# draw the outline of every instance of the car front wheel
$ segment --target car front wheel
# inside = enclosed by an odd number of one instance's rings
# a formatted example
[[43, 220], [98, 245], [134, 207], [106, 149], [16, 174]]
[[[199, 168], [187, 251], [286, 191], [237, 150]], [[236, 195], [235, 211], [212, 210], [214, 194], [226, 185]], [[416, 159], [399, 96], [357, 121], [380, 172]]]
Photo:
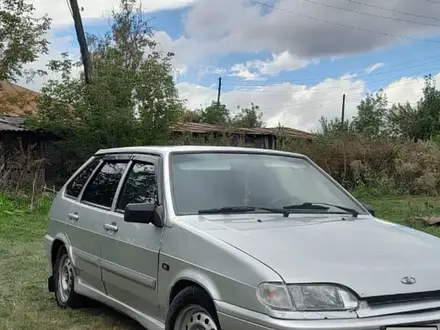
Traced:
[[197, 287], [188, 287], [179, 293], [172, 302], [168, 314], [166, 324], [166, 330], [221, 330], [212, 300], [205, 292], [205, 291]]

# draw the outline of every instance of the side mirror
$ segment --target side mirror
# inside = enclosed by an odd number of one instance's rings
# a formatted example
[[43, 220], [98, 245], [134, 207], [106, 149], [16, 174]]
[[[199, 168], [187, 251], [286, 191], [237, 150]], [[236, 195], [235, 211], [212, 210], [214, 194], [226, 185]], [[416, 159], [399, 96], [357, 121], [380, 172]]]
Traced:
[[149, 224], [151, 223], [157, 227], [163, 227], [161, 216], [158, 211], [158, 206], [154, 204], [128, 204], [125, 209], [124, 216], [124, 221], [131, 223], [140, 223]]
[[372, 216], [375, 216], [375, 208], [371, 205], [367, 204], [363, 204], [363, 205]]

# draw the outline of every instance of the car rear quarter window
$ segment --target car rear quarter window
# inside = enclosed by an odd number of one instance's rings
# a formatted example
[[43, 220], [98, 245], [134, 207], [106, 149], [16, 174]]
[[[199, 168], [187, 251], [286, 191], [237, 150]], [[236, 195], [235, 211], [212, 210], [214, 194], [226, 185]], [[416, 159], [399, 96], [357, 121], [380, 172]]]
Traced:
[[123, 211], [128, 204], [139, 204], [144, 203], [155, 204], [158, 199], [158, 193], [155, 169], [154, 164], [144, 163], [134, 163], [130, 170], [125, 183], [124, 184], [116, 209], [119, 211]]
[[100, 160], [99, 158], [96, 158], [86, 166], [68, 185], [66, 188], [66, 194], [68, 197], [77, 198], [82, 190], [88, 179], [99, 164]]
[[85, 190], [81, 201], [84, 202], [107, 208], [111, 207], [117, 188], [128, 162], [106, 162], [96, 174], [87, 186]]

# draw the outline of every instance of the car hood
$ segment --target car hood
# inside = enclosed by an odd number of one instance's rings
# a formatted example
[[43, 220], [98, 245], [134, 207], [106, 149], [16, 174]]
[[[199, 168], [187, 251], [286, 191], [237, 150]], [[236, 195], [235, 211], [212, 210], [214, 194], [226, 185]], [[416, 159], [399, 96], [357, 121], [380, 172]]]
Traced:
[[[402, 226], [379, 220], [369, 216], [362, 217], [352, 220], [342, 220], [341, 216], [291, 216], [287, 218], [278, 217], [260, 218], [232, 215], [224, 216], [201, 216], [192, 219], [191, 224], [208, 234], [227, 243], [257, 259], [278, 273], [286, 283], [334, 283], [343, 285], [352, 289], [361, 297], [367, 297], [411, 293], [416, 292], [440, 290], [440, 240], [433, 236]], [[417, 282], [409, 286], [402, 283], [403, 277], [413, 277]]]

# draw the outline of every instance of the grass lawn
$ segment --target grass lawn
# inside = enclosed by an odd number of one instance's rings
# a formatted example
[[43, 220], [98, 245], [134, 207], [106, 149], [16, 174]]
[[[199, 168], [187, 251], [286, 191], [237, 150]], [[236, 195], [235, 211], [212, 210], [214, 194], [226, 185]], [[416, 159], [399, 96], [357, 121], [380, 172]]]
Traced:
[[95, 303], [88, 308], [80, 310], [62, 310], [57, 307], [53, 295], [47, 291], [47, 263], [42, 241], [45, 231], [47, 213], [49, 208], [49, 201], [43, 199], [32, 213], [29, 209], [29, 203], [25, 201], [12, 201], [0, 196], [0, 330], [13, 330], [18, 329], [37, 330], [82, 330], [91, 329], [95, 330], [114, 329], [139, 330], [143, 329], [134, 321], [102, 305]]
[[[35, 207], [35, 211], [30, 211], [29, 202], [25, 200], [13, 200], [0, 196], [0, 330], [13, 329], [35, 329], [54, 330], [63, 329], [80, 330], [91, 329], [95, 330], [108, 329], [119, 329], [138, 330], [142, 329], [137, 323], [110, 309], [97, 303], [87, 308], [79, 310], [62, 310], [57, 307], [53, 295], [47, 292], [47, 263], [43, 248], [42, 239], [45, 233], [46, 219], [50, 201], [44, 198]], [[440, 215], [440, 199], [432, 197], [385, 197], [377, 198], [362, 196], [357, 196], [361, 201], [372, 204], [376, 209], [377, 217], [412, 226], [440, 237], [440, 227], [430, 227], [411, 220], [415, 216]]]

